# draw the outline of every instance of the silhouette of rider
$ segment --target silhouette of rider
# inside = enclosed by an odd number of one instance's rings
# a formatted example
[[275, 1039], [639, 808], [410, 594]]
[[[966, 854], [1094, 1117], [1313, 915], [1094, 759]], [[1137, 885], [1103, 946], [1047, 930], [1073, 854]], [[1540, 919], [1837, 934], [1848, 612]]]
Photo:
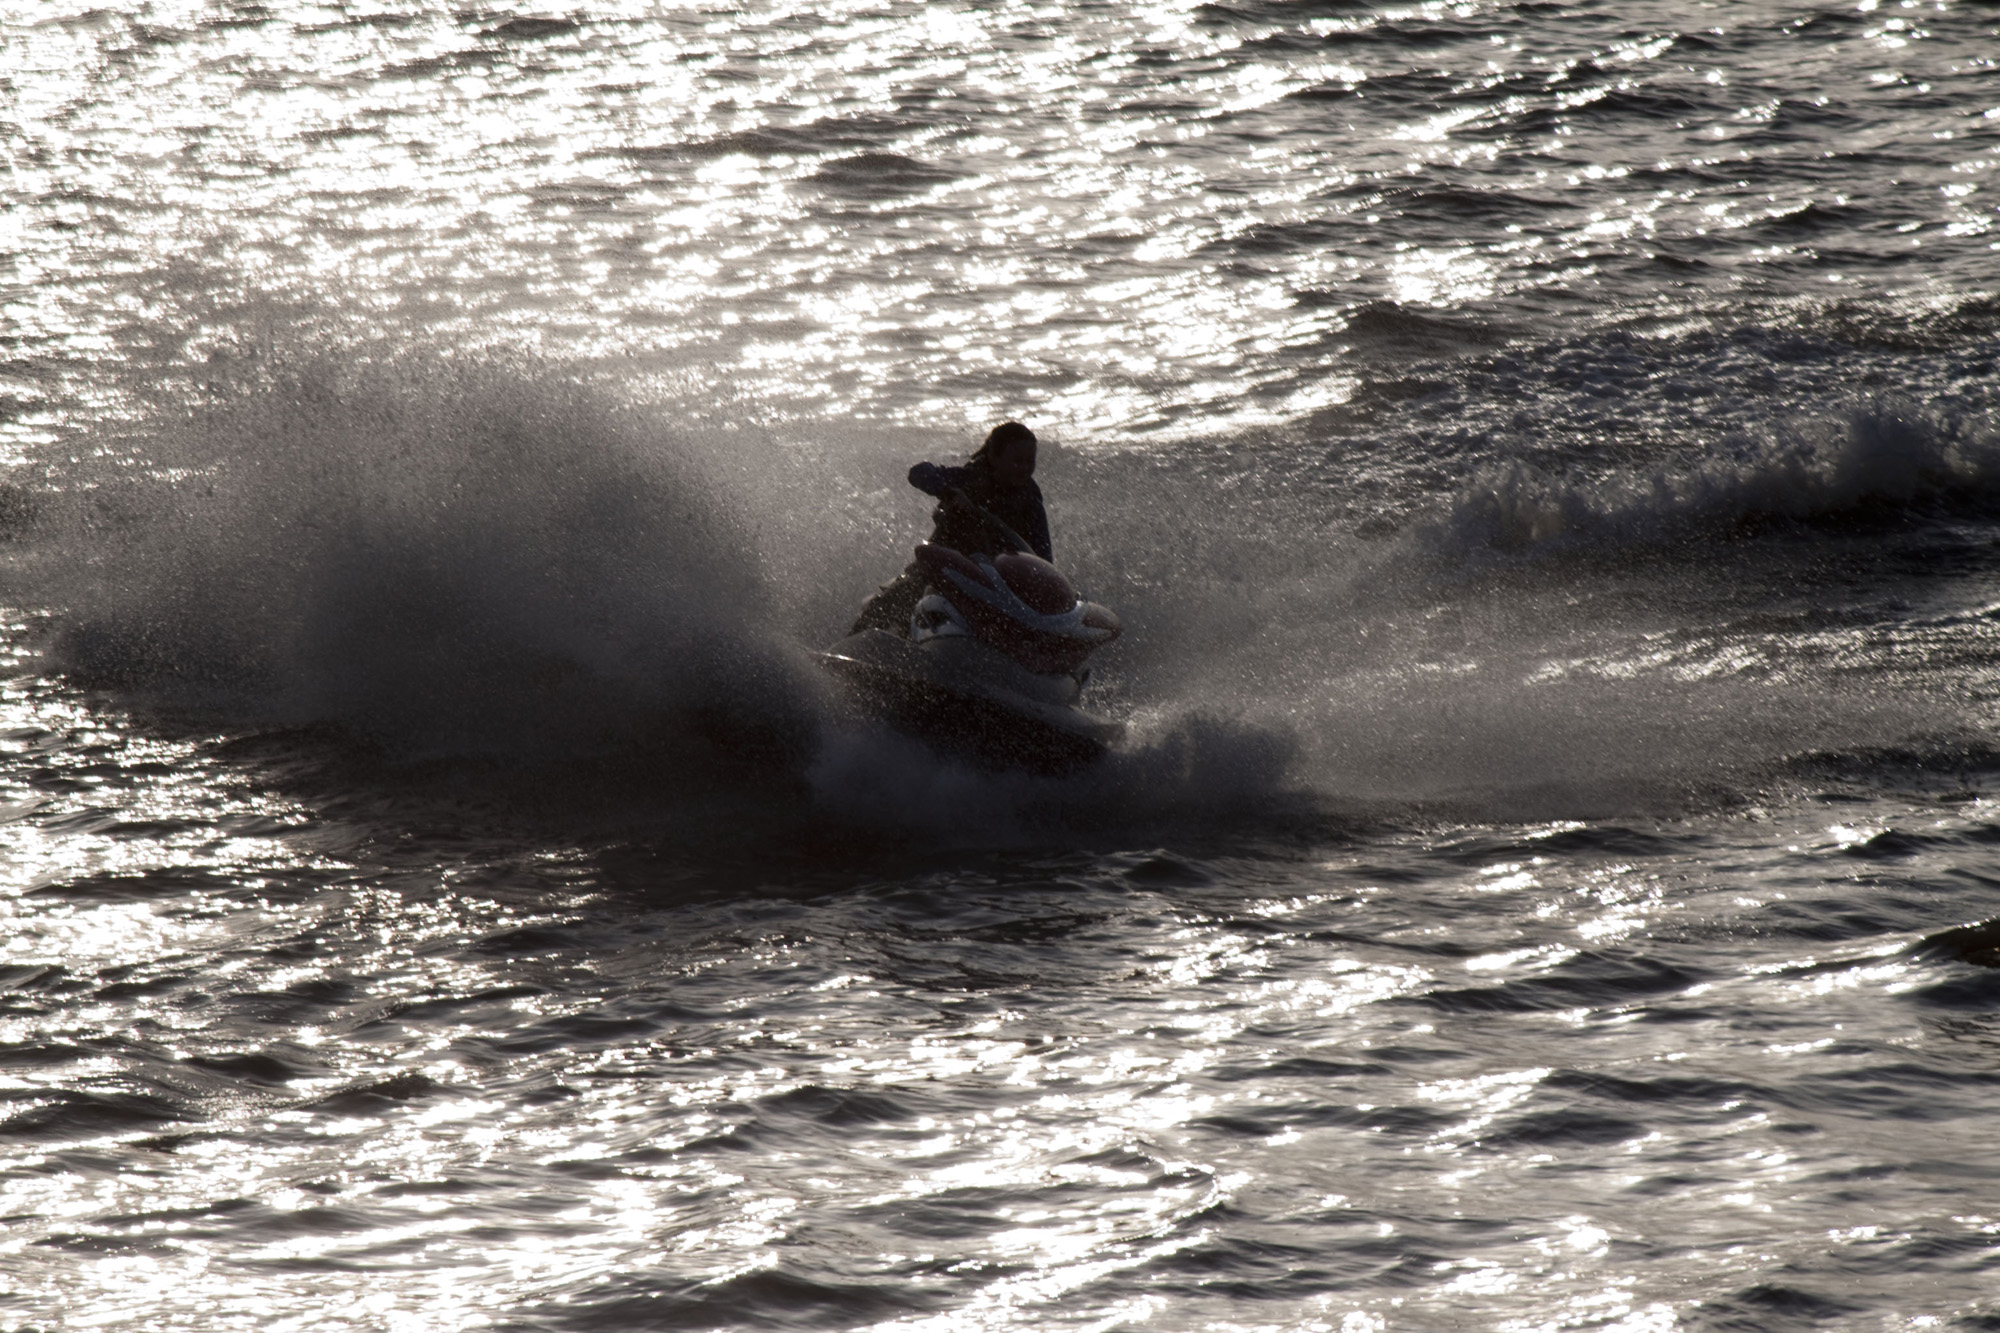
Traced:
[[[930, 541], [971, 557], [994, 556], [1012, 548], [1015, 533], [1042, 559], [1052, 559], [1052, 546], [1041, 492], [1034, 480], [1039, 441], [1029, 427], [1011, 420], [995, 428], [963, 467], [944, 467], [925, 461], [909, 469], [909, 484], [939, 498]], [[876, 628], [907, 634], [908, 621], [928, 585], [921, 568], [913, 562], [895, 580], [879, 589], [862, 610], [850, 633]], [[1001, 531], [992, 520], [1012, 531]]]

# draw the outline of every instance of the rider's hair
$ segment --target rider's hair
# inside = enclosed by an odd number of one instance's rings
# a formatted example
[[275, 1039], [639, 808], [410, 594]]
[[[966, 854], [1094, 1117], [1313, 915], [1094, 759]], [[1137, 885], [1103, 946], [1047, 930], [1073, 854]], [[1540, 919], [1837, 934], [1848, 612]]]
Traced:
[[1037, 438], [1032, 430], [1018, 421], [1007, 421], [993, 429], [980, 447], [969, 459], [968, 463], [990, 460], [995, 454], [1016, 443], [1037, 444]]

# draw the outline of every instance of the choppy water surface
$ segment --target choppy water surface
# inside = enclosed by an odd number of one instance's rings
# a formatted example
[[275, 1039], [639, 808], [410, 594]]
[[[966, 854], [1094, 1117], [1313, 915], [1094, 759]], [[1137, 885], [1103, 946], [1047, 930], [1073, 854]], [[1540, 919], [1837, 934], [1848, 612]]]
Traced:
[[[1616, 4], [769, 5], [412, 14], [353, 5], [20, 6], [0, 23], [0, 141], [7, 149], [0, 578], [0, 1329], [1707, 1329], [1993, 1327], [2000, 1237], [1990, 1108], [2000, 1071], [1999, 426], [1996, 422], [2000, 13], [1981, 3]], [[1041, 430], [1058, 560], [1129, 625], [1092, 688], [1132, 735], [1099, 769], [1064, 781], [975, 773], [856, 717], [810, 660], [923, 531], [907, 463], [957, 455], [1002, 414]]]

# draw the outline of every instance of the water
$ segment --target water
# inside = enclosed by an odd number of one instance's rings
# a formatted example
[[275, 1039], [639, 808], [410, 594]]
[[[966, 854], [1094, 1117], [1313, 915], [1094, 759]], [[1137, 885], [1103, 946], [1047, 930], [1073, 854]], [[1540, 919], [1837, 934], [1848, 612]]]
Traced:
[[[0, 1329], [1974, 1329], [2000, 1324], [2000, 1161], [1986, 1132], [2000, 1054], [2000, 668], [2000, 256], [2000, 13], [1979, 4], [1322, 4], [494, 8], [415, 16], [352, 4], [20, 5], [0, 25], [7, 189], [0, 572]], [[956, 458], [1005, 415], [1041, 431], [1058, 561], [1128, 624], [1091, 688], [1131, 735], [1096, 771], [1061, 780], [975, 773], [858, 717], [811, 662], [924, 530], [907, 464]]]

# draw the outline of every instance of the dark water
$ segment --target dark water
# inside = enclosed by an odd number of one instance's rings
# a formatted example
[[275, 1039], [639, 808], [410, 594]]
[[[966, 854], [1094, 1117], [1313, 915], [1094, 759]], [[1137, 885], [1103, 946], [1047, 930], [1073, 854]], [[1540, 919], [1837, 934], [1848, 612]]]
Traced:
[[[0, 605], [0, 1329], [232, 1329], [1976, 1329], [2000, 1322], [2000, 1159], [1988, 1130], [2000, 1063], [2000, 422], [1996, 422], [2000, 11], [1982, 4], [1531, 4], [850, 5], [393, 12], [356, 4], [36, 6], [0, 19], [0, 135], [9, 163], [0, 331]], [[1062, 780], [976, 773], [859, 717], [811, 662], [924, 529], [907, 464], [959, 456], [1002, 415], [1035, 425], [1059, 562], [1128, 624], [1091, 688], [1131, 735], [1097, 770]]]

